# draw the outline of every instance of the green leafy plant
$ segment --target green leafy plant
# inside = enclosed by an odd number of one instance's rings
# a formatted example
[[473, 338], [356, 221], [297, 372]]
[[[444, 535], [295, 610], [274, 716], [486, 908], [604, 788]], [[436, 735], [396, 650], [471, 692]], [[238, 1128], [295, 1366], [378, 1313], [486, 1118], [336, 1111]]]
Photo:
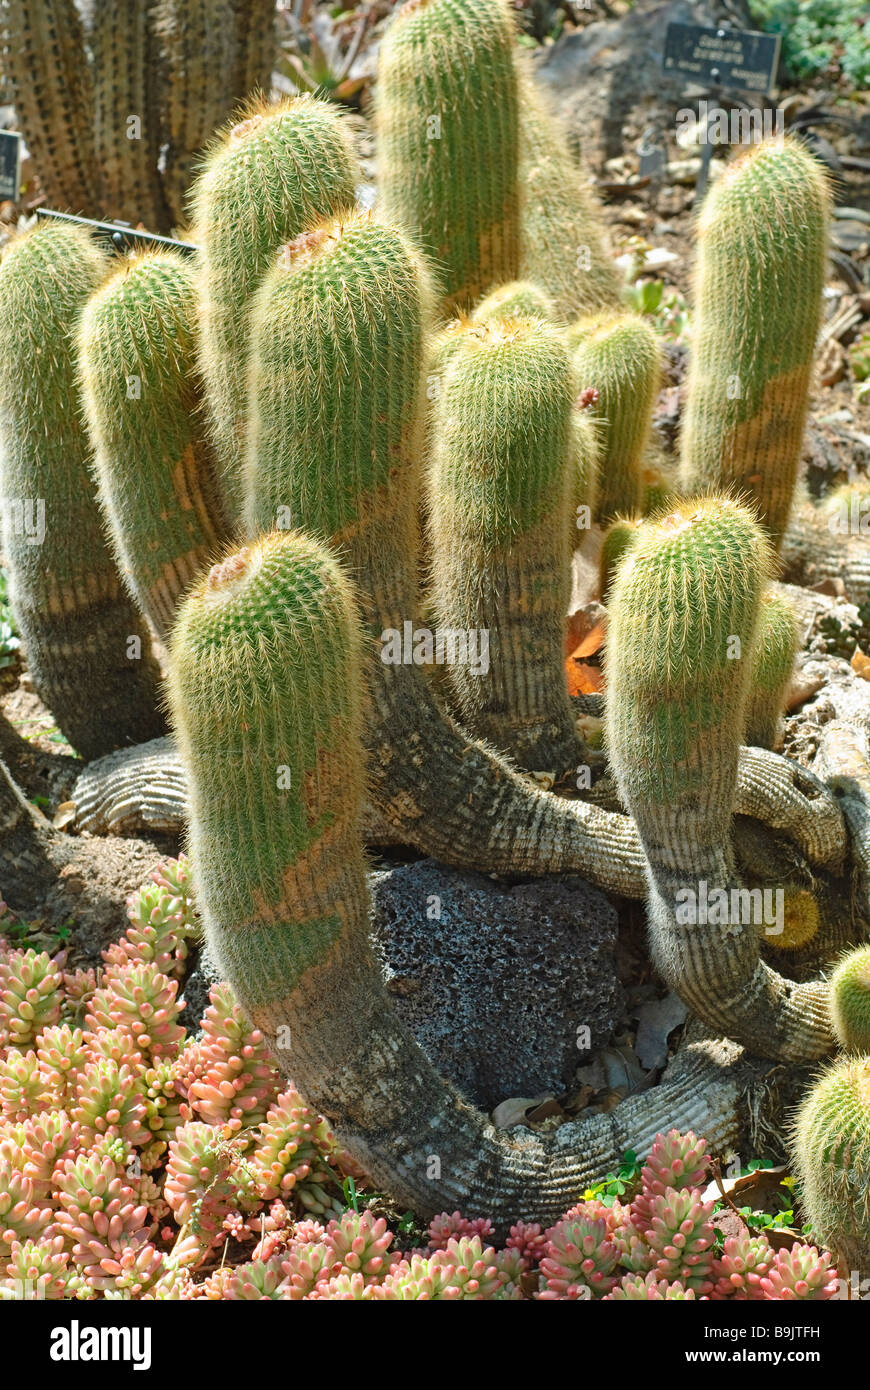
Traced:
[[750, 11], [756, 21], [769, 31], [782, 34], [782, 56], [787, 75], [800, 78], [824, 74], [846, 79], [857, 87], [864, 87], [870, 80], [870, 28], [865, 0], [750, 0]]

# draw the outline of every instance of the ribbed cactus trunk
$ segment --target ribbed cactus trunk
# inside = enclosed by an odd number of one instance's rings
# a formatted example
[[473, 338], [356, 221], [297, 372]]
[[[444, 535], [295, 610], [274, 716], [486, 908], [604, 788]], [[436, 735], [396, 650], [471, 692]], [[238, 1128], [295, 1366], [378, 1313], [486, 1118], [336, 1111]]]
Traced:
[[558, 330], [539, 321], [495, 319], [466, 334], [450, 362], [434, 427], [434, 456], [429, 474], [427, 501], [431, 543], [431, 612], [438, 634], [454, 633], [475, 648], [477, 660], [452, 660], [444, 670], [450, 705], [471, 733], [510, 754], [521, 767], [563, 775], [581, 759], [562, 661], [563, 629], [570, 598], [569, 467], [572, 461], [574, 383], [568, 348]]
[[120, 569], [135, 600], [163, 638], [168, 636], [181, 594], [212, 561], [229, 536], [213, 450], [206, 437], [196, 361], [197, 306], [194, 268], [174, 253], [148, 253], [124, 263], [90, 301], [84, 313], [78, 337], [83, 398], [94, 455], [94, 472], [100, 503]]
[[86, 55], [81, 21], [73, 0], [9, 0], [0, 15], [0, 70], [4, 79], [5, 99], [14, 105], [19, 126], [26, 134], [27, 144], [47, 199], [52, 207], [77, 213], [92, 211], [99, 174], [93, 132], [93, 83]]
[[696, 310], [687, 407], [682, 427], [680, 483], [686, 492], [730, 488], [751, 499], [777, 548], [788, 523], [800, 455], [826, 273], [829, 194], [824, 167], [797, 139], [763, 141], [731, 164], [706, 197], [699, 223], [695, 297]]
[[736, 1141], [736, 1079], [720, 1076], [700, 1049], [676, 1080], [604, 1114], [564, 1126], [556, 1139], [500, 1134], [441, 1077], [395, 1015], [372, 953], [360, 820], [364, 776], [360, 705], [366, 637], [358, 627], [351, 586], [330, 550], [301, 534], [274, 533], [225, 558], [196, 587], [182, 608], [172, 643], [171, 707], [178, 742], [191, 789], [191, 850], [207, 938], [240, 1003], [268, 1040], [285, 1072], [334, 1127], [344, 1147], [383, 1191], [424, 1219], [441, 1210], [486, 1211], [502, 1233], [518, 1217], [550, 1222], [618, 1163], [629, 1140], [642, 1150], [665, 1123], [704, 1129], [710, 1143], [726, 1146]]
[[821, 982], [795, 984], [772, 971], [759, 957], [757, 909], [740, 892], [730, 832], [759, 605], [770, 562], [767, 542], [748, 511], [729, 501], [713, 498], [681, 504], [674, 513], [642, 528], [618, 571], [610, 607], [606, 733], [610, 759], [626, 806], [635, 819], [648, 861], [650, 939], [653, 958], [663, 977], [706, 1026], [764, 1056], [786, 1061], [808, 1061], [822, 1056], [833, 1047], [826, 986]]
[[273, 72], [279, 55], [276, 22], [276, 0], [232, 0], [236, 57], [232, 81], [232, 93], [234, 100], [243, 100], [256, 93], [268, 96]]
[[[233, 0], [158, 0], [153, 9], [153, 26], [160, 52], [162, 79], [161, 101], [163, 134], [165, 138], [163, 192], [173, 223], [181, 227], [185, 217], [185, 200], [197, 157], [229, 115], [234, 101], [234, 86], [239, 55], [236, 40], [236, 14]], [[248, 91], [247, 86], [237, 96], [241, 99]]]
[[409, 0], [397, 12], [380, 45], [375, 103], [380, 215], [410, 232], [437, 267], [446, 312], [470, 308], [490, 287], [515, 279], [519, 272], [520, 201], [518, 179], [519, 137], [519, 89], [514, 64], [515, 25], [505, 0]]
[[522, 65], [518, 64], [520, 111], [520, 151], [519, 174], [522, 192], [521, 253], [521, 276], [540, 284], [552, 297], [557, 311], [566, 321], [601, 310], [618, 310], [622, 302], [623, 278], [608, 248], [602, 214], [586, 175], [572, 157], [560, 122], [548, 109], [546, 99]]
[[215, 147], [196, 182], [191, 198], [195, 238], [199, 245], [200, 359], [211, 431], [218, 455], [224, 490], [234, 521], [241, 513], [246, 417], [246, 362], [249, 343], [248, 316], [250, 299], [281, 246], [322, 218], [353, 208], [358, 170], [347, 125], [335, 105], [306, 96], [269, 106], [260, 103]]
[[94, 112], [93, 116], [96, 160], [99, 173], [100, 214], [164, 233], [170, 229], [170, 219], [157, 168], [162, 136], [161, 125], [162, 111], [158, 43], [151, 24], [151, 7], [142, 0], [95, 0], [91, 43], [93, 51]]
[[107, 273], [110, 262], [86, 233], [76, 226], [44, 225], [12, 242], [0, 264], [0, 420], [2, 452], [3, 551], [9, 565], [12, 606], [21, 632], [34, 685], [73, 747], [86, 759], [160, 735], [164, 727], [158, 712], [158, 672], [144, 625], [128, 600], [104, 536], [98, 505], [89, 474], [89, 445], [78, 401], [74, 335], [80, 313]]
[[650, 435], [653, 412], [661, 378], [661, 348], [653, 327], [639, 315], [606, 311], [578, 321], [569, 331], [569, 341], [574, 349], [574, 366], [580, 391], [597, 392], [597, 399], [588, 408], [589, 417], [597, 422], [600, 432], [596, 511], [605, 525], [618, 515], [639, 515], [643, 500], [643, 457]]

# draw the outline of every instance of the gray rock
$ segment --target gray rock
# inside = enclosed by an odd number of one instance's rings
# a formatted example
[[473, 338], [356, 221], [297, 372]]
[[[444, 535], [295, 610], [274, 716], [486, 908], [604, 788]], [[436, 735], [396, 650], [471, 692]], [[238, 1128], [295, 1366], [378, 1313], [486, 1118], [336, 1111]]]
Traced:
[[622, 1003], [614, 952], [618, 915], [603, 894], [576, 877], [538, 881], [510, 888], [481, 875], [451, 870], [431, 859], [371, 875], [375, 906], [373, 935], [394, 1005], [437, 1068], [476, 1103], [489, 1110], [507, 1097], [562, 1090], [570, 1081], [577, 1065], [589, 1059], [589, 1050], [607, 1044]]
[[721, 19], [721, 8], [704, 0], [670, 0], [652, 7], [632, 10], [619, 18], [598, 20], [563, 36], [543, 51], [537, 66], [538, 78], [553, 98], [585, 160], [592, 167], [625, 152], [623, 128], [630, 113], [639, 106], [649, 107], [646, 118], [663, 129], [672, 127], [674, 110], [688, 104], [683, 99], [686, 80], [665, 75], [662, 68], [665, 30], [672, 21], [708, 25]]

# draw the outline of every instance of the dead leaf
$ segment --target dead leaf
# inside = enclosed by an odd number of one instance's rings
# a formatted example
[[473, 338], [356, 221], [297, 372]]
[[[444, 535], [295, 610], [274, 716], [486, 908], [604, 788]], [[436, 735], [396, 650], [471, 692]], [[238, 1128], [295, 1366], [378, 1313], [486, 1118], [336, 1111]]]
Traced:
[[569, 694], [573, 696], [577, 695], [602, 693], [604, 689], [604, 674], [600, 667], [590, 665], [586, 663], [577, 662], [570, 658], [566, 663], [566, 674]]
[[76, 817], [77, 805], [74, 801], [66, 801], [59, 805], [52, 822], [55, 829], [64, 829], [74, 821]]
[[579, 660], [596, 654], [603, 648], [606, 631], [606, 623], [602, 620], [590, 630], [571, 654], [572, 659]]
[[821, 676], [814, 676], [801, 673], [796, 673], [792, 678], [784, 699], [784, 708], [787, 713], [791, 713], [801, 706], [825, 684], [825, 678]]
[[863, 679], [870, 681], [870, 659], [862, 652], [860, 648], [857, 648], [851, 660], [851, 666], [857, 675]]
[[529, 1114], [544, 1103], [555, 1099], [552, 1093], [543, 1093], [535, 1097], [527, 1098], [519, 1097], [509, 1098], [499, 1103], [491, 1113], [492, 1122], [498, 1128], [505, 1129], [529, 1123]]

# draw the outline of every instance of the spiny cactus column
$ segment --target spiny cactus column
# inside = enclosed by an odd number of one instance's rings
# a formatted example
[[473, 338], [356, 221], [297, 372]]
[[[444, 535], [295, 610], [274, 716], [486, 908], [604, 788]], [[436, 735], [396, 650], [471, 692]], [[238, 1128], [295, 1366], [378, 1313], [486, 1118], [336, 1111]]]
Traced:
[[268, 96], [271, 85], [272, 74], [279, 55], [276, 25], [276, 0], [231, 0], [235, 16], [234, 36], [237, 55], [233, 78], [232, 91], [235, 100], [244, 100], [256, 92]]
[[411, 233], [438, 269], [447, 312], [470, 308], [492, 286], [515, 279], [519, 272], [518, 88], [513, 59], [514, 25], [506, 0], [408, 0], [398, 11], [380, 45], [375, 102], [379, 166], [379, 212]]
[[602, 603], [608, 603], [611, 588], [618, 568], [628, 550], [635, 540], [642, 522], [639, 518], [615, 518], [604, 533], [599, 560], [599, 582], [598, 595]]
[[521, 275], [543, 287], [553, 298], [558, 313], [567, 321], [597, 311], [621, 307], [623, 280], [607, 246], [602, 215], [584, 172], [571, 157], [564, 131], [532, 79], [518, 63], [520, 102], [520, 181], [522, 190]]
[[74, 334], [79, 314], [108, 271], [108, 260], [81, 228], [48, 224], [13, 241], [0, 264], [0, 476], [3, 522], [3, 551], [10, 568], [12, 606], [22, 635], [34, 685], [73, 747], [86, 759], [157, 736], [164, 726], [157, 712], [159, 675], [142, 622], [127, 599], [104, 537], [98, 506], [89, 477], [89, 446], [77, 403]]
[[27, 144], [50, 206], [79, 213], [91, 209], [97, 175], [97, 167], [93, 131], [93, 86], [85, 50], [81, 21], [73, 0], [7, 0], [0, 17], [0, 70], [7, 100], [14, 105], [19, 128], [25, 132]]
[[569, 522], [569, 547], [572, 551], [580, 546], [596, 512], [601, 462], [602, 431], [600, 421], [595, 415], [595, 397], [587, 390], [581, 390], [574, 402], [572, 413], [572, 436], [569, 469], [569, 492], [573, 500]]
[[832, 1018], [838, 1041], [847, 1052], [870, 1054], [870, 946], [864, 946], [850, 952], [839, 962], [830, 982]]
[[191, 264], [173, 253], [149, 253], [125, 262], [92, 298], [82, 318], [78, 338], [83, 397], [94, 454], [95, 475], [100, 501], [121, 571], [137, 603], [163, 638], [168, 635], [181, 595], [230, 536], [218, 491], [213, 451], [204, 434], [195, 351], [196, 311], [195, 273]]
[[835, 1254], [841, 1275], [848, 1278], [853, 1270], [865, 1276], [870, 1274], [870, 1055], [843, 1058], [834, 1063], [811, 1088], [796, 1117], [791, 1143], [793, 1171], [799, 1182], [803, 1209], [815, 1237], [829, 1245]]
[[330, 550], [302, 534], [273, 533], [224, 559], [199, 583], [183, 605], [173, 637], [170, 699], [176, 734], [191, 788], [191, 851], [207, 938], [238, 999], [305, 1097], [327, 1117], [345, 1148], [382, 1190], [424, 1219], [443, 1209], [485, 1210], [502, 1231], [518, 1217], [551, 1221], [617, 1163], [630, 1139], [642, 1148], [670, 1121], [683, 1129], [702, 1125], [713, 1145], [735, 1142], [736, 1079], [721, 1077], [700, 1050], [674, 1082], [624, 1103], [613, 1114], [594, 1116], [560, 1129], [558, 1142], [501, 1135], [442, 1079], [396, 1017], [372, 954], [360, 819], [364, 770], [361, 737], [362, 637], [348, 580]]
[[97, 166], [99, 170], [101, 214], [160, 232], [169, 231], [170, 220], [159, 177], [158, 164], [161, 143], [158, 45], [151, 26], [150, 7], [140, 0], [95, 0], [90, 41], [93, 49], [94, 113], [94, 134]]
[[574, 385], [568, 348], [558, 330], [539, 321], [492, 321], [465, 335], [449, 366], [435, 425], [435, 450], [426, 500], [431, 532], [431, 611], [438, 631], [473, 635], [487, 644], [485, 662], [451, 662], [445, 669], [451, 707], [470, 732], [511, 754], [521, 767], [562, 774], [578, 762], [578, 743], [562, 665], [563, 625], [571, 594], [568, 544], [569, 483]]
[[[159, 45], [164, 86], [161, 96], [163, 134], [165, 140], [163, 190], [173, 223], [179, 227], [185, 220], [185, 199], [195, 160], [230, 114], [238, 55], [236, 40], [236, 13], [233, 0], [157, 0], [152, 12], [153, 26]], [[250, 89], [246, 86], [238, 95], [244, 97]]]
[[696, 312], [686, 411], [681, 437], [681, 485], [685, 491], [735, 487], [755, 501], [761, 521], [778, 547], [788, 521], [799, 460], [826, 271], [829, 194], [824, 167], [795, 138], [762, 142], [730, 164], [707, 196], [700, 217], [695, 296]]
[[260, 102], [215, 145], [190, 196], [195, 238], [200, 246], [199, 292], [201, 305], [200, 360], [210, 421], [228, 503], [235, 518], [241, 510], [245, 414], [245, 366], [248, 343], [247, 318], [250, 297], [281, 246], [319, 219], [353, 207], [357, 172], [349, 131], [335, 105], [305, 96], [270, 106]]
[[653, 410], [661, 377], [661, 350], [655, 331], [645, 319], [635, 314], [605, 312], [579, 320], [571, 329], [568, 338], [574, 349], [574, 364], [579, 387], [598, 392], [597, 400], [590, 408], [590, 415], [600, 422], [601, 433], [597, 509], [604, 524], [620, 513], [631, 515], [640, 512], [643, 499], [642, 459], [649, 437]]
[[646, 854], [650, 884], [649, 923], [653, 958], [667, 982], [706, 1025], [761, 1055], [787, 1061], [807, 1061], [824, 1055], [833, 1045], [826, 986], [821, 982], [799, 984], [783, 979], [761, 961], [753, 920], [756, 910], [737, 877], [729, 835], [759, 606], [770, 565], [769, 545], [749, 512], [730, 501], [715, 497], [681, 504], [672, 514], [644, 525], [618, 571], [610, 607], [606, 733], [609, 753], [624, 802], [635, 819]]
[[551, 297], [537, 285], [527, 280], [516, 280], [496, 287], [477, 304], [471, 317], [475, 323], [486, 323], [494, 320], [539, 318], [548, 321], [556, 321], [555, 305]]
[[752, 662], [752, 679], [746, 719], [745, 743], [759, 747], [774, 748], [781, 740], [783, 706], [788, 685], [793, 672], [798, 642], [797, 624], [793, 605], [787, 596], [774, 590], [766, 594], [762, 602]]

